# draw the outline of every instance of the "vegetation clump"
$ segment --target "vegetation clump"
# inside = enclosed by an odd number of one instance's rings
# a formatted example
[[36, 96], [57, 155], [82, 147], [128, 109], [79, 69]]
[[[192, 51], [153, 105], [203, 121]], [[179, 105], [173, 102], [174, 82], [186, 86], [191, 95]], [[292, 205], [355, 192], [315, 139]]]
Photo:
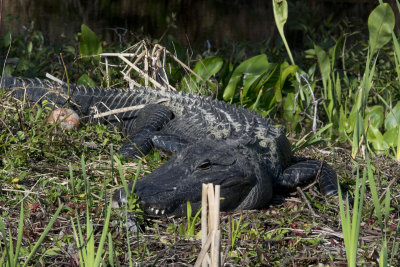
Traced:
[[[344, 188], [354, 193], [354, 205], [342, 199], [326, 199], [311, 186], [284, 197], [276, 196], [267, 210], [224, 213], [221, 218], [223, 262], [232, 265], [304, 266], [321, 264], [342, 265], [397, 265], [400, 261], [398, 254], [399, 238], [399, 207], [400, 137], [400, 48], [394, 28], [394, 13], [388, 4], [380, 3], [372, 12], [363, 32], [339, 32], [347, 27], [331, 23], [331, 31], [312, 34], [322, 43], [305, 42], [304, 52], [293, 54], [283, 32], [288, 13], [286, 1], [273, 1], [276, 21], [281, 40], [278, 46], [252, 49], [242, 44], [234, 44], [236, 53], [232, 56], [226, 47], [218, 51], [203, 51], [188, 53], [171, 35], [164, 43], [166, 48], [149, 40], [138, 42], [134, 40], [122, 50], [117, 44], [106, 44], [84, 24], [76, 40], [58, 47], [46, 47], [42, 33], [31, 27], [21, 36], [13, 36], [10, 32], [2, 36], [1, 46], [8, 58], [2, 73], [18, 76], [42, 77], [49, 73], [69, 83], [107, 87], [151, 86], [152, 80], [179, 90], [206, 95], [249, 108], [285, 126], [297, 155], [327, 160], [334, 167]], [[0, 97], [0, 234], [0, 265], [13, 266], [30, 263], [66, 265], [116, 265], [136, 262], [144, 265], [193, 264], [200, 250], [199, 225], [197, 218], [166, 218], [150, 220], [142, 216], [136, 199], [132, 199], [126, 210], [111, 213], [109, 199], [111, 190], [130, 179], [140, 178], [163, 163], [164, 157], [155, 151], [140, 161], [127, 161], [113, 153], [120, 147], [123, 137], [116, 127], [83, 123], [77, 131], [67, 132], [56, 130], [56, 125], [47, 123], [52, 105], [45, 102], [33, 104], [26, 101], [18, 101], [1, 92]], [[103, 56], [107, 53], [132, 53], [137, 59], [143, 51], [157, 59], [147, 73], [132, 72], [115, 57]], [[124, 225], [128, 211], [137, 210], [139, 224], [134, 233]], [[135, 62], [145, 72], [146, 60]]]

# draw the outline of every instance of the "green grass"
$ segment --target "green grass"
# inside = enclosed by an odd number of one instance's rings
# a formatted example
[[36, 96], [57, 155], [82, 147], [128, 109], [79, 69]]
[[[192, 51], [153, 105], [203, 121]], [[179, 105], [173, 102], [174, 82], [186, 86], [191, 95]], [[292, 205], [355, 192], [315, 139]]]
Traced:
[[[111, 127], [83, 124], [77, 133], [55, 133], [42, 125], [48, 116], [45, 109], [37, 121], [24, 121], [23, 139], [19, 143], [12, 139], [18, 131], [23, 131], [16, 125], [1, 132], [2, 139], [7, 141], [2, 147], [2, 193], [0, 200], [2, 207], [2, 218], [11, 233], [21, 233], [20, 262], [24, 262], [30, 251], [22, 248], [39, 240], [42, 230], [31, 227], [39, 223], [44, 227], [49, 223], [49, 219], [55, 212], [60, 203], [64, 205], [52, 229], [47, 234], [33, 257], [32, 262], [52, 263], [71, 262], [77, 266], [83, 256], [77, 247], [88, 246], [87, 239], [91, 234], [83, 234], [93, 225], [92, 253], [98, 250], [99, 240], [104, 240], [103, 253], [105, 262], [123, 263], [164, 264], [175, 262], [194, 262], [200, 249], [200, 241], [187, 238], [186, 226], [190, 225], [190, 234], [200, 232], [200, 226], [197, 220], [184, 218], [167, 218], [153, 221], [145, 227], [146, 232], [130, 233], [123, 224], [124, 212], [112, 211], [107, 235], [102, 234], [104, 227], [108, 202], [104, 200], [105, 190], [111, 195], [110, 190], [121, 185], [121, 178], [133, 180], [150, 172], [163, 162], [157, 153], [148, 155], [145, 162], [129, 162], [115, 157], [108, 145], [118, 148], [121, 144], [120, 134]], [[303, 265], [314, 264], [318, 262], [338, 264], [345, 262], [345, 248], [342, 242], [337, 199], [326, 199], [318, 193], [318, 188], [311, 187], [304, 192], [314, 210], [320, 217], [314, 218], [302, 198], [294, 193], [282, 200], [275, 198], [267, 210], [223, 214], [221, 218], [222, 244], [226, 262], [241, 265], [254, 263], [278, 266], [291, 263]], [[368, 258], [370, 247], [376, 247], [380, 254], [383, 234], [379, 217], [375, 212], [374, 199], [381, 196], [384, 190], [400, 171], [397, 163], [384, 158], [378, 158], [369, 163], [359, 159], [352, 161], [349, 150], [337, 148], [333, 149], [322, 146], [300, 150], [301, 155], [321, 159], [321, 151], [331, 151], [332, 155], [325, 157], [343, 179], [345, 187], [355, 188], [352, 168], [369, 166], [367, 177], [380, 177], [376, 186], [377, 194], [373, 195], [366, 191], [360, 220], [364, 226], [360, 228], [360, 235], [367, 238], [357, 253], [357, 262], [373, 263], [375, 259]], [[395, 217], [382, 215], [386, 220], [384, 226], [388, 256], [394, 265], [399, 259], [392, 252], [396, 251], [399, 219]], [[1, 120], [10, 122], [19, 111], [28, 118], [37, 114], [38, 110], [25, 105], [19, 110], [10, 110], [2, 115]], [[64, 142], [71, 144], [88, 136], [92, 138], [98, 148], [90, 148], [79, 145], [65, 147]], [[19, 230], [18, 216], [20, 199], [24, 199], [24, 231]], [[79, 220], [82, 234], [76, 235], [71, 227], [71, 220], [77, 225], [77, 219], [91, 217], [88, 224], [87, 219]], [[398, 210], [398, 196], [393, 194], [390, 207], [393, 211]], [[43, 154], [31, 149], [27, 155], [25, 147], [42, 147]], [[29, 158], [21, 161], [19, 154], [24, 152]], [[391, 193], [399, 189], [397, 184], [391, 184]], [[13, 102], [4, 98], [2, 102], [13, 107]], [[77, 246], [75, 236], [79, 237], [81, 246]], [[6, 250], [2, 245], [0, 254], [5, 255]], [[370, 229], [375, 229], [372, 235]]]
[[[226, 263], [236, 265], [304, 266], [322, 264], [374, 265], [399, 265], [399, 184], [395, 182], [400, 172], [399, 160], [400, 128], [400, 111], [399, 74], [400, 50], [396, 32], [390, 32], [391, 18], [388, 6], [381, 6], [373, 12], [371, 21], [380, 21], [386, 31], [377, 31], [376, 26], [366, 21], [364, 25], [340, 25], [328, 32], [337, 34], [318, 33], [314, 44], [304, 47], [302, 51], [291, 51], [284, 35], [286, 1], [279, 1], [277, 13], [283, 46], [249, 48], [241, 44], [234, 44], [236, 53], [199, 53], [194, 56], [180, 59], [190, 64], [201, 79], [178, 70], [178, 66], [168, 61], [171, 79], [179, 89], [217, 97], [268, 116], [278, 123], [286, 126], [295, 151], [300, 156], [326, 160], [334, 167], [344, 188], [355, 193], [355, 205], [344, 205], [342, 199], [322, 197], [315, 185], [304, 189], [305, 199], [298, 193], [290, 193], [283, 199], [277, 195], [266, 210], [223, 213], [221, 219], [223, 257]], [[155, 151], [140, 161], [128, 161], [115, 155], [125, 138], [117, 129], [110, 126], [82, 124], [77, 132], [63, 132], [46, 123], [50, 107], [44, 103], [34, 107], [0, 95], [0, 206], [1, 220], [0, 261], [14, 267], [19, 264], [89, 265], [96, 262], [105, 265], [139, 264], [144, 265], [193, 264], [200, 250], [200, 241], [186, 236], [199, 234], [200, 226], [196, 217], [154, 219], [140, 218], [141, 229], [146, 231], [129, 232], [124, 223], [129, 211], [141, 209], [134, 197], [121, 211], [109, 211], [109, 198], [113, 189], [126, 186], [129, 181], [136, 181], [162, 164], [166, 160]], [[65, 44], [59, 51], [45, 47], [41, 33], [30, 30], [27, 35], [13, 38], [10, 56], [18, 58], [20, 63], [8, 65], [4, 70], [15, 75], [36, 76], [49, 72], [61, 76], [67, 69], [69, 80], [76, 76], [80, 83], [105, 85], [103, 66], [96, 60], [80, 60], [77, 51], [87, 56], [95, 51], [115, 51], [116, 47], [105, 47], [90, 29], [82, 27], [82, 34], [87, 35], [78, 43]], [[118, 70], [110, 70], [110, 76], [115, 83], [121, 82]], [[66, 65], [53, 63], [61, 51]], [[7, 34], [0, 43], [6, 48]], [[339, 31], [348, 28], [357, 29], [352, 32]], [[317, 217], [310, 211], [306, 202], [310, 204]]]

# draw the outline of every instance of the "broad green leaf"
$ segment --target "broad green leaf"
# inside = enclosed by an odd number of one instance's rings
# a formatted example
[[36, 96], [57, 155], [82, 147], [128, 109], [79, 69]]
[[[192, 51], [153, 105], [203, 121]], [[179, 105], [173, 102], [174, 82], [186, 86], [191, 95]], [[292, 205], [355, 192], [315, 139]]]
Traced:
[[396, 147], [398, 145], [397, 141], [400, 134], [400, 126], [399, 126], [392, 128], [384, 133], [383, 136], [384, 141], [390, 146], [392, 147]]
[[237, 86], [243, 75], [245, 76], [245, 80], [249, 76], [253, 76], [247, 79], [247, 84], [251, 85], [251, 82], [258, 78], [254, 76], [258, 76], [265, 72], [269, 65], [267, 57], [265, 54], [262, 54], [251, 58], [241, 63], [233, 72], [228, 84], [224, 90], [223, 97], [224, 101], [231, 101], [235, 94]]
[[277, 28], [284, 44], [290, 59], [293, 65], [295, 65], [295, 63], [288, 45], [284, 34], [284, 26], [287, 20], [288, 16], [288, 5], [286, 0], [272, 0], [273, 6], [274, 17]]
[[[101, 53], [102, 53], [102, 46], [100, 41], [96, 34], [87, 26], [83, 23], [81, 26], [81, 35], [79, 45], [79, 51], [81, 56], [88, 56], [97, 55]], [[96, 57], [97, 60], [100, 57]]]
[[395, 22], [395, 17], [393, 12], [389, 4], [385, 3], [376, 7], [371, 13], [368, 19], [369, 39], [369, 46], [371, 55], [374, 55], [375, 52], [383, 47], [387, 43], [389, 42], [392, 37], [392, 32], [394, 28]]
[[295, 94], [293, 93], [289, 93], [286, 97], [283, 102], [284, 116], [286, 120], [290, 125], [291, 129], [294, 130], [298, 124], [301, 118], [299, 114], [300, 110], [299, 106], [297, 105], [296, 104], [296, 109], [294, 113], [293, 113], [295, 106]]
[[273, 0], [274, 8], [274, 12], [276, 25], [279, 31], [283, 33], [283, 29], [288, 17], [288, 8], [287, 1], [283, 0], [284, 1], [279, 1]]
[[[278, 66], [278, 65], [274, 63], [269, 63], [264, 73], [252, 75], [251, 74], [246, 76], [243, 81], [242, 96], [251, 98], [253, 100], [257, 97], [255, 96], [260, 96], [259, 92], [260, 92], [261, 87], [268, 88], [273, 87], [276, 83], [279, 77], [279, 73], [276, 71]], [[272, 82], [269, 81], [272, 79]]]
[[259, 74], [264, 72], [269, 63], [268, 60], [267, 56], [265, 54], [262, 54], [255, 56], [246, 60], [239, 65], [235, 70], [234, 72], [238, 72], [248, 74]]
[[384, 117], [384, 110], [383, 106], [376, 105], [370, 108], [369, 107], [369, 112], [367, 113], [365, 118], [364, 121], [364, 128], [367, 128], [369, 125], [377, 129], [378, 129], [383, 125]]
[[329, 78], [331, 71], [331, 66], [328, 54], [320, 47], [318, 45], [314, 45], [314, 49], [317, 56], [319, 66], [322, 78], [324, 88], [326, 89], [327, 87], [327, 82]]
[[203, 88], [206, 82], [211, 89], [215, 88], [217, 84], [207, 80], [212, 76], [219, 72], [223, 65], [223, 60], [218, 57], [211, 57], [203, 59], [197, 62], [193, 70], [200, 78], [192, 74], [186, 75], [181, 81], [181, 89], [191, 92], [197, 92]]
[[266, 74], [264, 73], [260, 74], [252, 75], [246, 75], [243, 79], [242, 97], [246, 97], [250, 88], [252, 87], [255, 90], [253, 91], [258, 91], [260, 88], [260, 81], [263, 77]]
[[225, 88], [228, 83], [231, 76], [234, 68], [232, 63], [229, 59], [224, 65], [221, 71], [220, 72], [220, 78], [219, 82], [222, 83], [223, 88]]
[[388, 149], [389, 149], [389, 147], [387, 143], [385, 141], [383, 136], [379, 130], [371, 126], [368, 129], [367, 138], [368, 142], [372, 144], [375, 150], [375, 151], [379, 152], [380, 150], [382, 152]]
[[334, 66], [337, 59], [341, 43], [345, 35], [341, 35], [337, 41], [332, 52], [331, 63], [331, 69], [334, 70]]
[[[223, 64], [223, 60], [219, 57], [209, 57], [204, 59], [197, 62], [193, 70], [193, 71], [201, 77], [204, 81], [210, 78], [211, 76], [216, 74], [221, 69]], [[201, 81], [197, 78], [196, 77], [196, 82], [200, 82]]]
[[387, 115], [385, 121], [385, 129], [388, 130], [400, 125], [400, 101], [398, 101], [396, 105]]
[[294, 65], [290, 65], [286, 62], [285, 62], [280, 65], [280, 75], [278, 81], [276, 82], [275, 89], [275, 97], [277, 102], [282, 102], [282, 92], [283, 86], [286, 80], [289, 75], [293, 75], [297, 72], [298, 68], [298, 66]]

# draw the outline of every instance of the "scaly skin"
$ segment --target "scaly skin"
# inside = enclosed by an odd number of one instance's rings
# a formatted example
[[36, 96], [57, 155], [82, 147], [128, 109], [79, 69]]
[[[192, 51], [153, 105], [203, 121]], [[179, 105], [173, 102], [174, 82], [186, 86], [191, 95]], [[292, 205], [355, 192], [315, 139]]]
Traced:
[[[328, 195], [337, 194], [337, 184], [335, 172], [326, 164], [316, 161], [305, 161], [293, 164], [291, 160], [290, 145], [283, 130], [261, 116], [246, 109], [208, 98], [182, 93], [140, 88], [133, 90], [106, 90], [99, 88], [71, 87], [71, 98], [67, 98], [67, 86], [57, 86], [45, 80], [7, 77], [3, 83], [6, 91], [11, 91], [14, 97], [21, 98], [25, 96], [31, 101], [36, 102], [45, 99], [53, 102], [59, 106], [70, 100], [71, 107], [91, 122], [95, 111], [100, 113], [110, 110], [144, 104], [144, 108], [105, 117], [101, 121], [120, 124], [129, 138], [119, 153], [129, 158], [143, 156], [154, 148], [173, 155], [169, 161], [149, 175], [137, 181], [135, 191], [147, 212], [158, 214], [184, 214], [187, 200], [191, 201], [195, 210], [199, 205], [202, 183], [221, 184], [221, 210], [255, 209], [265, 207], [275, 192], [291, 190], [297, 186], [309, 183], [318, 177], [322, 193]], [[114, 195], [114, 204], [125, 202], [126, 198], [124, 190], [120, 188]]]

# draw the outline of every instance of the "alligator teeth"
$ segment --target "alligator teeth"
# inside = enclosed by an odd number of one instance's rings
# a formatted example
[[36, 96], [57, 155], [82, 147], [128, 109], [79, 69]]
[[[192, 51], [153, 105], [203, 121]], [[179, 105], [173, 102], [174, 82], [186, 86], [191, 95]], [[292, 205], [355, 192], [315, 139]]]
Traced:
[[165, 211], [166, 210], [161, 210], [161, 214], [164, 215]]
[[159, 212], [158, 208], [156, 211], [155, 209], [155, 213], [157, 216]]
[[153, 207], [149, 210], [152, 212], [154, 212], [154, 208]]

